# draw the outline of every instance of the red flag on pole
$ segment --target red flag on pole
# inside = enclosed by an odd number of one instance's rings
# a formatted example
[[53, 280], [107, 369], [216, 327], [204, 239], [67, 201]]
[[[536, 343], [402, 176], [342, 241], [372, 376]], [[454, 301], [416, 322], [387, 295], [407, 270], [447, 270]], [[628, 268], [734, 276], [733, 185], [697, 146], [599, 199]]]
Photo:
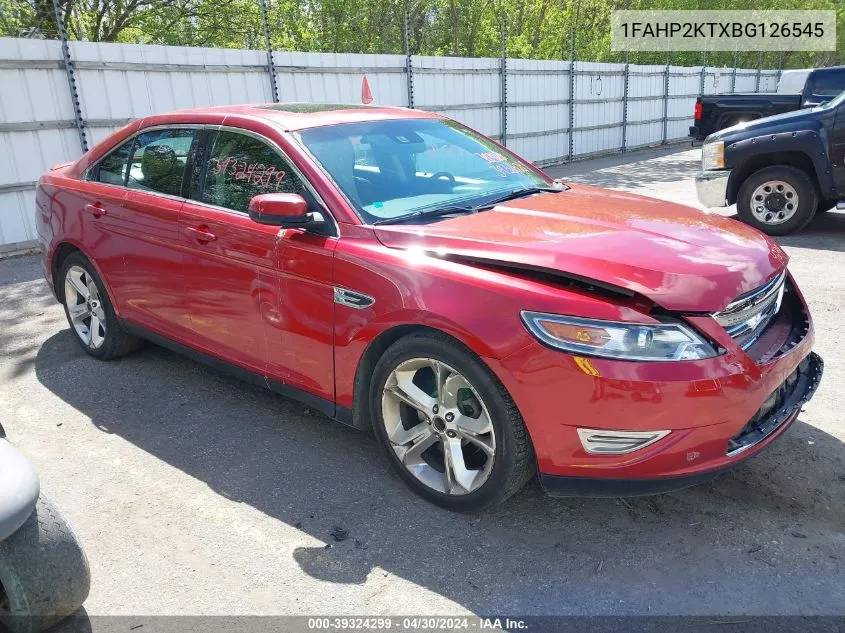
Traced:
[[373, 96], [366, 75], [364, 75], [362, 82], [362, 87], [361, 100], [363, 104], [370, 104], [373, 100]]

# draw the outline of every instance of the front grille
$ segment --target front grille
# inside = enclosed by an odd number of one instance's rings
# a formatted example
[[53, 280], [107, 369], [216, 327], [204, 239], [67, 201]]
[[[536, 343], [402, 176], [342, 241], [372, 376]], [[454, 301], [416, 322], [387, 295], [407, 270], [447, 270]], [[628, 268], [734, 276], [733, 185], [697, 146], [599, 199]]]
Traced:
[[741, 347], [746, 350], [754, 344], [780, 310], [786, 285], [786, 275], [785, 271], [761, 287], [739, 297], [730, 304], [722, 311], [713, 315], [717, 321], [737, 343]]
[[791, 420], [793, 416], [812, 396], [819, 384], [823, 371], [823, 360], [816, 353], [810, 353], [774, 392], [766, 400], [760, 408], [742, 430], [728, 442], [727, 455], [731, 456], [741, 453], [762, 441], [785, 423]]

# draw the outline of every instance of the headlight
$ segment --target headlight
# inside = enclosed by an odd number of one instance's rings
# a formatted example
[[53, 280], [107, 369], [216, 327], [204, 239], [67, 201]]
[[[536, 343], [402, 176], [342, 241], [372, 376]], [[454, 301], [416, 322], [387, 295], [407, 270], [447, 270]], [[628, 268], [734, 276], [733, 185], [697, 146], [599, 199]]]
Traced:
[[718, 141], [719, 142], [705, 143], [702, 148], [702, 170], [711, 170], [722, 169], [725, 167], [724, 154], [724, 142]]
[[524, 311], [520, 314], [528, 330], [538, 339], [549, 346], [579, 355], [594, 356], [633, 361], [671, 361], [694, 360], [715, 357], [717, 353], [713, 346], [689, 327], [676, 320], [663, 319], [658, 324], [641, 324], [598, 320]]

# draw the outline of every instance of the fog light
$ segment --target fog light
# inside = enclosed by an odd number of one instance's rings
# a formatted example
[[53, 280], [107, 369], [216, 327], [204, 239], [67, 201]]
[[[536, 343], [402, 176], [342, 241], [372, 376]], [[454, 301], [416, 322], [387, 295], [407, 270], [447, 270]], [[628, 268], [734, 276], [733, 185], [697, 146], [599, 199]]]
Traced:
[[579, 438], [585, 451], [594, 454], [626, 454], [648, 446], [668, 435], [670, 431], [666, 430], [660, 431], [616, 431], [593, 429], [577, 428]]

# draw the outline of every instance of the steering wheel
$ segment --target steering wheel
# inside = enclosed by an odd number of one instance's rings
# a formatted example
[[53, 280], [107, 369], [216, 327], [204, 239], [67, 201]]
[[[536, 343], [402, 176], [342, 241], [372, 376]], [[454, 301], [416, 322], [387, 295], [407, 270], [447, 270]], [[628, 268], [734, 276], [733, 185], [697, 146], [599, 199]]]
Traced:
[[455, 177], [449, 172], [442, 171], [434, 174], [429, 178], [433, 181], [434, 180], [444, 179], [448, 180], [453, 187], [456, 183]]

